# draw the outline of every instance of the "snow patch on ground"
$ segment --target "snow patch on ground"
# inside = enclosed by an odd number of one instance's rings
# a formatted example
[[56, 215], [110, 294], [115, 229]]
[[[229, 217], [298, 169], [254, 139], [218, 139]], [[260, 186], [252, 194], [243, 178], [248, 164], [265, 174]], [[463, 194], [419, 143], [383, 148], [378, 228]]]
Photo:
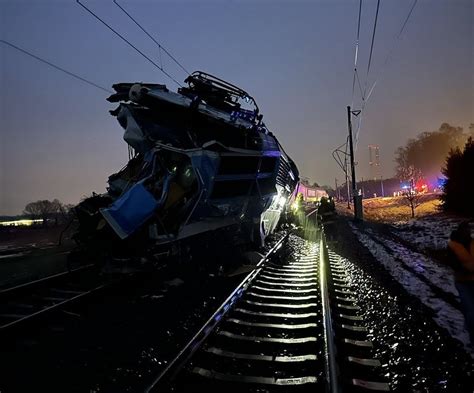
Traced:
[[[464, 318], [461, 312], [443, 300], [436, 297], [428, 285], [406, 269], [401, 263], [385, 250], [383, 246], [374, 241], [367, 235], [363, 233], [350, 222], [352, 230], [358, 239], [385, 268], [393, 278], [397, 280], [405, 289], [411, 295], [417, 297], [420, 301], [434, 312], [434, 321], [441, 327], [447, 330], [452, 337], [460, 341], [468, 352], [473, 353], [470, 344], [469, 336], [464, 326]], [[429, 278], [446, 288], [450, 288], [445, 282], [439, 283], [440, 274], [431, 274]], [[407, 260], [413, 256], [405, 253], [404, 258]], [[434, 266], [430, 266], [430, 271], [434, 270]]]
[[399, 243], [395, 242], [384, 236], [379, 234], [375, 234], [370, 228], [367, 232], [383, 242], [404, 264], [423, 276], [427, 279], [434, 285], [445, 292], [458, 296], [458, 293], [454, 285], [452, 269], [434, 261], [432, 259], [421, 253], [415, 252], [410, 250]]
[[443, 215], [431, 215], [404, 222], [400, 221], [392, 224], [394, 228], [393, 232], [422, 251], [428, 249], [438, 250], [445, 249], [451, 232], [464, 220], [458, 217], [451, 217]]

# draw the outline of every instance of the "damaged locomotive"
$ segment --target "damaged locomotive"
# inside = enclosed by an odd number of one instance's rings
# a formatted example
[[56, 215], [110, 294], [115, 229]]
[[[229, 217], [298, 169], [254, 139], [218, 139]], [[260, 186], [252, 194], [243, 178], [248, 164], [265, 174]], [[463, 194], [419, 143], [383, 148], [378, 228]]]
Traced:
[[185, 87], [179, 88], [177, 92], [170, 91], [165, 85], [141, 83], [120, 83], [113, 86], [115, 93], [108, 98], [108, 102], [119, 103], [119, 107], [110, 112], [124, 129], [124, 139], [129, 147], [130, 159], [124, 168], [109, 176], [106, 194], [94, 194], [75, 207], [78, 227], [74, 238], [82, 249], [87, 249], [91, 255], [127, 259], [158, 254], [165, 249], [168, 254], [173, 246], [200, 235], [216, 234], [246, 244], [262, 245], [266, 236], [274, 231], [282, 213], [299, 180], [297, 167], [265, 125], [255, 100], [243, 90], [210, 74], [198, 71], [187, 77]]

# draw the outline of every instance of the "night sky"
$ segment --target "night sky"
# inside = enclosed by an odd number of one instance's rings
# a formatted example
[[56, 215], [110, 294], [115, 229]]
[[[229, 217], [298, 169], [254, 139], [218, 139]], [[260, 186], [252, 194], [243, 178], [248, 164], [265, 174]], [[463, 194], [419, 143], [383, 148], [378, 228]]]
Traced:
[[[335, 176], [341, 183], [343, 175], [331, 156], [332, 150], [345, 141], [347, 130], [346, 106], [351, 104], [354, 51], [359, 0], [305, 1], [143, 1], [120, 0], [121, 4], [189, 70], [201, 70], [214, 74], [247, 90], [258, 102], [267, 124], [299, 166], [301, 174], [321, 184], [334, 185]], [[107, 93], [72, 78], [0, 43], [0, 214], [18, 214], [29, 201], [57, 198], [65, 203], [76, 203], [91, 191], [104, 192], [108, 175], [120, 169], [128, 160], [121, 126], [107, 111], [116, 107], [106, 101]], [[381, 0], [369, 85], [380, 75], [376, 88], [366, 107], [357, 151], [358, 177], [368, 177], [368, 144], [379, 144], [383, 177], [393, 176], [393, 150], [421, 132], [437, 130], [443, 121], [466, 128], [474, 121], [474, 48], [474, 2], [470, 0], [419, 0], [400, 40], [396, 42], [392, 58], [386, 67], [382, 66], [412, 4], [412, 0]], [[109, 89], [113, 83], [139, 81], [166, 84], [174, 90], [176, 85], [73, 1], [0, 1], [0, 37]], [[87, 5], [145, 52], [158, 61], [158, 48], [110, 1], [83, 1]], [[364, 87], [376, 4], [376, 0], [363, 0], [358, 69]], [[164, 56], [165, 69], [181, 82], [187, 75]], [[355, 107], [360, 108], [360, 94], [355, 94]]]

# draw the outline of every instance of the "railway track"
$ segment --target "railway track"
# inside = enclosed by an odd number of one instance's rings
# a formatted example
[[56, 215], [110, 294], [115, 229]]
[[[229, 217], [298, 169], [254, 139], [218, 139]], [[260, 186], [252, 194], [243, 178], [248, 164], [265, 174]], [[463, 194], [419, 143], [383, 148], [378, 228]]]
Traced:
[[99, 276], [92, 265], [87, 265], [77, 269], [57, 274], [0, 291], [0, 334], [8, 332], [15, 328], [21, 327], [50, 313], [56, 311], [94, 294], [112, 284], [115, 280], [109, 280]]
[[338, 392], [361, 391], [389, 391], [389, 385], [381, 376], [379, 360], [371, 358], [372, 343], [366, 339], [367, 330], [350, 287], [350, 282], [339, 262], [339, 256], [327, 250], [323, 232], [319, 242], [312, 242], [290, 235], [292, 244], [297, 243], [299, 247], [288, 255], [282, 256], [281, 251], [287, 249], [288, 236], [280, 240], [241, 283], [200, 330], [149, 387], [146, 392], [219, 392], [228, 391], [251, 392], [300, 392], [313, 391]]

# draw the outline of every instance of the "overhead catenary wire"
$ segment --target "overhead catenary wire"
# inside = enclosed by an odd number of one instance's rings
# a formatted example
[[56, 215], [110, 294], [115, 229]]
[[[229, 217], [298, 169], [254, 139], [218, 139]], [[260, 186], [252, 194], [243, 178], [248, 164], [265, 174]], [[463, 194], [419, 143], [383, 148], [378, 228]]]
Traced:
[[369, 74], [371, 66], [373, 52], [376, 33], [377, 24], [380, 5], [380, 0], [377, 0], [376, 14], [375, 15], [372, 37], [370, 50], [368, 63], [367, 70], [366, 81], [364, 91], [364, 95], [363, 99], [365, 99], [365, 95], [368, 81]]
[[81, 0], [76, 0], [76, 3], [80, 5], [83, 8], [95, 18], [104, 25], [116, 35], [125, 42], [143, 57], [147, 60], [180, 87], [182, 86], [177, 80], [156, 63], [149, 57], [134, 45], [127, 39], [108, 24], [91, 10], [86, 6], [79, 1]]
[[[397, 39], [400, 39], [403, 32], [413, 11], [416, 5], [418, 0], [414, 0], [413, 4], [406, 18], [398, 35], [397, 34]], [[393, 45], [392, 48], [393, 50]]]
[[415, 8], [417, 4], [418, 0], [414, 0], [404, 21], [395, 39], [392, 44], [390, 49], [376, 77], [374, 82], [369, 90], [366, 95], [363, 96], [363, 101], [357, 129], [356, 134], [356, 150], [357, 146], [362, 119], [362, 115], [364, 114], [365, 108], [377, 84], [380, 80], [384, 70], [387, 66], [392, 56], [392, 54], [397, 44], [401, 39], [402, 35]]
[[358, 51], [360, 36], [361, 15], [362, 7], [362, 0], [360, 0], [359, 5], [358, 20], [357, 37], [356, 41], [355, 60], [355, 68], [356, 68], [358, 56]]
[[388, 64], [390, 60], [397, 43], [401, 40], [401, 37], [409, 20], [418, 1], [419, 0], [414, 0], [414, 1], [404, 21], [401, 28], [386, 57], [382, 66], [382, 68], [379, 72], [366, 97], [365, 96], [365, 101], [368, 101], [375, 87], [381, 76], [383, 71]]
[[[352, 88], [351, 108], [354, 104], [354, 96], [355, 86], [356, 80], [358, 85], [363, 102], [364, 100], [364, 93], [361, 84], [357, 67], [359, 47], [360, 41], [360, 32], [362, 9], [362, 0], [359, 0], [359, 3], [357, 29], [355, 46], [354, 63], [354, 67]], [[355, 150], [357, 150], [358, 142], [358, 135], [360, 127], [360, 117], [359, 119], [359, 126], [356, 132], [355, 145]], [[377, 15], [378, 13], [378, 7], [377, 9]], [[373, 46], [373, 41], [372, 44]]]
[[0, 42], [8, 46], [41, 62], [74, 78], [92, 86], [96, 88], [111, 94], [114, 92], [89, 80], [79, 75], [69, 71], [57, 65], [30, 52], [6, 40], [0, 39]]
[[362, 7], [362, 0], [359, 0], [358, 22], [355, 46], [354, 63], [354, 71], [353, 75], [352, 92], [351, 106], [353, 106], [353, 102], [355, 85], [357, 72], [358, 50], [359, 50], [360, 34], [361, 15]]
[[[357, 28], [355, 44], [354, 53], [353, 78], [352, 84], [351, 107], [352, 108], [354, 104], [354, 96], [356, 81], [357, 83], [362, 97], [363, 95], [362, 87], [361, 85], [357, 67], [359, 50], [360, 38], [361, 17], [362, 13], [362, 0], [359, 0], [358, 14], [357, 21]], [[347, 159], [347, 151], [349, 144], [349, 137], [347, 137], [345, 144], [340, 146], [333, 152], [333, 156], [343, 170], [347, 179], [348, 174], [347, 169], [348, 162]], [[337, 151], [340, 151], [341, 146], [345, 146], [344, 157], [344, 163], [338, 161], [335, 155]]]
[[162, 64], [161, 61], [161, 51], [165, 52], [186, 74], [190, 75], [190, 73], [174, 56], [155, 39], [134, 17], [117, 2], [117, 0], [113, 0], [113, 3], [124, 13], [143, 31], [158, 47], [160, 51], [160, 64]]
[[362, 86], [360, 80], [358, 71], [356, 69], [355, 74], [358, 84], [359, 90], [361, 94], [361, 97], [363, 97], [363, 93]]

